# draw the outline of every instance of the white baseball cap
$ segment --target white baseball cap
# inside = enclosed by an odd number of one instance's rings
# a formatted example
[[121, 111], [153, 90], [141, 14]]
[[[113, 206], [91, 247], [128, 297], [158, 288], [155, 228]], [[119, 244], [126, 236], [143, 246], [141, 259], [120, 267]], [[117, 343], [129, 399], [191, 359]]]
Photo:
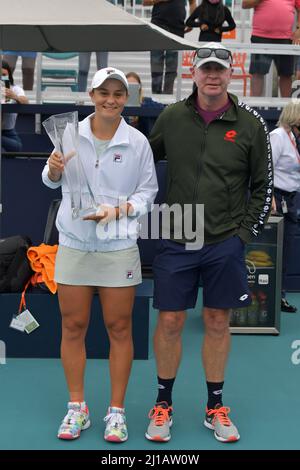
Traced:
[[115, 68], [111, 67], [107, 67], [99, 70], [96, 72], [92, 80], [91, 86], [91, 90], [97, 88], [104, 83], [105, 80], [110, 79], [116, 79], [122, 82], [128, 91], [128, 82], [126, 77], [124, 73], [121, 71]]
[[210, 42], [203, 45], [195, 51], [195, 55], [193, 61], [193, 65], [198, 68], [205, 64], [209, 62], [214, 62], [219, 64], [228, 69], [232, 66], [232, 55], [230, 51], [219, 42]]

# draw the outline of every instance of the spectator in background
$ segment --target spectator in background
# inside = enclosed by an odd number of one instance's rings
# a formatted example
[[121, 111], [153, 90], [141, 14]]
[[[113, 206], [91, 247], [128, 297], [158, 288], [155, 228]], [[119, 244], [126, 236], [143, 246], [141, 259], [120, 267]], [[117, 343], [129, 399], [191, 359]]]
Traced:
[[[300, 44], [300, 0], [243, 0], [242, 5], [244, 9], [254, 8], [252, 31], [251, 42], [258, 44]], [[251, 60], [249, 72], [252, 74], [251, 87], [251, 96], [262, 96], [264, 85], [264, 77], [269, 71], [273, 59], [274, 60], [279, 78], [279, 86], [281, 97], [290, 97], [292, 88], [292, 77], [294, 69], [294, 59], [292, 55], [275, 55], [255, 54], [251, 56]], [[297, 12], [297, 22], [295, 32], [292, 31], [296, 12]]]
[[[186, 0], [143, 0], [143, 6], [153, 6], [151, 22], [156, 25], [168, 31], [181, 37], [184, 37], [184, 33], [188, 32], [185, 27], [186, 8], [185, 10]], [[157, 51], [151, 51], [151, 65], [152, 87], [152, 93], [157, 94], [173, 94], [174, 82], [177, 75], [178, 55], [178, 51], [155, 50]], [[189, 2], [190, 16], [196, 7], [196, 0], [188, 0]]]
[[[140, 77], [136, 72], [130, 72], [125, 75], [129, 83], [136, 83], [140, 85], [139, 92], [139, 96], [140, 100], [141, 108], [150, 107], [155, 107], [161, 111], [165, 108], [163, 104], [153, 100], [151, 97], [143, 97], [142, 83]], [[129, 124], [136, 128], [146, 136], [148, 137], [156, 120], [156, 117], [138, 116], [129, 116], [128, 120]]]
[[[83, 52], [79, 54], [79, 65], [78, 88], [78, 92], [85, 92], [87, 89], [88, 72], [89, 74], [91, 56], [92, 52]], [[99, 52], [95, 52], [96, 55], [97, 69], [98, 70], [102, 68], [106, 68], [108, 65], [108, 52], [104, 51]], [[119, 3], [114, 0], [106, 0], [114, 5]], [[123, 4], [124, 7], [124, 1]]]
[[[228, 7], [223, 5], [222, 0], [202, 0], [202, 2], [194, 11], [191, 16], [187, 19], [186, 24], [187, 27], [195, 28], [196, 27], [200, 28], [199, 41], [216, 42], [221, 42], [222, 38], [222, 33], [233, 30], [237, 27]], [[228, 26], [223, 26], [224, 22], [227, 22]]]
[[279, 118], [278, 125], [279, 127], [271, 132], [270, 136], [274, 169], [274, 189], [273, 210], [284, 217], [284, 230], [282, 268], [282, 291], [281, 310], [287, 312], [295, 313], [298, 309], [289, 303], [285, 297], [285, 293], [287, 285], [287, 267], [295, 255], [293, 251], [292, 243], [297, 227], [297, 218], [296, 195], [300, 188], [300, 100], [293, 100], [284, 107]]
[[[85, 92], [87, 88], [88, 73], [89, 73], [91, 57], [92, 52], [83, 52], [79, 54], [79, 65], [78, 88], [78, 92]], [[96, 55], [97, 69], [98, 70], [102, 68], [106, 68], [108, 64], [108, 52], [103, 51], [101, 52], [95, 52]]]
[[11, 51], [5, 51], [4, 53], [3, 60], [7, 62], [13, 74], [15, 69], [18, 57], [18, 56], [22, 57], [22, 72], [23, 90], [33, 90], [35, 65], [37, 53], [35, 52]]
[[[15, 126], [17, 117], [17, 113], [3, 113], [2, 120], [2, 151], [13, 152], [17, 152], [22, 150], [22, 142], [15, 129]], [[6, 61], [2, 61], [1, 81], [6, 84], [3, 88], [2, 93], [5, 94], [5, 101], [8, 102], [13, 101], [19, 104], [27, 104], [28, 100], [25, 95], [24, 91], [20, 86], [14, 85], [13, 75], [11, 69], [9, 65]]]

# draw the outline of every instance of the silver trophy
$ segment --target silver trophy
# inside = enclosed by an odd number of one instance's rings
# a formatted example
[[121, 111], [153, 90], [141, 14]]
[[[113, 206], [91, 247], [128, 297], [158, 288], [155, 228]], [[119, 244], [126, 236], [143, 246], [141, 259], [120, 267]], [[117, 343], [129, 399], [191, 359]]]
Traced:
[[43, 122], [44, 127], [54, 146], [56, 151], [61, 153], [64, 166], [64, 174], [70, 193], [72, 215], [73, 219], [90, 214], [95, 214], [97, 210], [98, 206], [88, 180], [78, 151], [79, 145], [78, 122], [78, 112], [77, 111], [53, 115]]

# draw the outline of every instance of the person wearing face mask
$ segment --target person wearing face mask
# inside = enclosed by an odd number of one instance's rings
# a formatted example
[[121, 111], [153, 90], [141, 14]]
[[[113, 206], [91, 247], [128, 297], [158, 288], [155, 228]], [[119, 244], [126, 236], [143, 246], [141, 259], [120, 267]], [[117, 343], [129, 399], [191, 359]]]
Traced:
[[70, 191], [60, 154], [55, 151], [51, 154], [43, 171], [42, 178], [45, 185], [51, 188], [62, 187], [62, 200], [58, 213], [56, 223], [59, 233], [59, 244], [55, 266], [55, 280], [58, 285], [58, 296], [62, 319], [62, 333], [61, 354], [70, 396], [68, 411], [59, 428], [58, 438], [69, 440], [79, 438], [81, 431], [90, 427], [89, 411], [84, 397], [84, 373], [86, 360], [85, 339], [89, 321], [91, 303], [96, 289], [102, 306], [103, 318], [110, 342], [110, 355], [109, 360], [111, 383], [111, 397], [105, 421], [104, 440], [117, 443], [126, 441], [128, 437], [124, 405], [125, 395], [133, 358], [132, 327], [132, 312], [136, 285], [142, 282], [139, 250], [137, 246], [138, 217], [147, 212], [156, 195], [158, 189], [152, 151], [146, 137], [137, 130], [127, 124], [121, 115], [128, 98], [128, 83], [123, 71], [110, 67], [97, 71], [93, 78], [89, 95], [95, 107], [95, 112], [79, 123], [79, 138], [78, 151], [83, 168], [92, 191], [99, 206], [96, 214], [76, 219], [72, 218]]
[[[200, 28], [199, 41], [209, 41], [220, 42], [222, 39], [222, 33], [233, 30], [237, 27], [228, 7], [223, 5], [222, 0], [202, 0], [202, 2], [194, 11], [191, 16], [187, 19], [186, 24], [187, 27], [195, 28], [196, 27]], [[228, 26], [222, 26], [226, 22]]]
[[296, 194], [300, 189], [300, 100], [292, 99], [283, 109], [280, 115], [277, 128], [270, 133], [274, 171], [274, 192], [273, 205], [272, 209], [274, 213], [278, 213], [284, 217], [284, 230], [282, 268], [282, 290], [281, 311], [295, 313], [298, 309], [288, 302], [285, 295], [287, 284], [287, 267], [294, 255], [292, 246], [293, 238], [297, 229], [297, 208], [295, 202]]
[[[3, 113], [2, 120], [2, 151], [11, 152], [18, 152], [22, 150], [22, 142], [15, 129], [15, 126], [17, 117], [17, 113]], [[1, 80], [3, 85], [2, 90], [4, 97], [4, 103], [14, 102], [20, 104], [28, 104], [28, 99], [25, 95], [24, 90], [19, 86], [15, 85], [11, 69], [7, 62], [3, 61], [2, 64], [2, 69]]]

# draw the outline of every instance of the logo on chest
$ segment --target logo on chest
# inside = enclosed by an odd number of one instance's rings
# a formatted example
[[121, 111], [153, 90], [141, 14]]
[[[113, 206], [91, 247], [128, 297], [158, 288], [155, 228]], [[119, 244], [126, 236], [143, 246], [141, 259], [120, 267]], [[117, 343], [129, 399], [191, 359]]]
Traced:
[[236, 142], [235, 138], [236, 140], [237, 132], [234, 130], [230, 130], [226, 132], [224, 138], [225, 141], [229, 141], [234, 143]]
[[113, 157], [113, 162], [116, 163], [121, 163], [122, 161], [122, 155], [120, 154], [114, 154]]

